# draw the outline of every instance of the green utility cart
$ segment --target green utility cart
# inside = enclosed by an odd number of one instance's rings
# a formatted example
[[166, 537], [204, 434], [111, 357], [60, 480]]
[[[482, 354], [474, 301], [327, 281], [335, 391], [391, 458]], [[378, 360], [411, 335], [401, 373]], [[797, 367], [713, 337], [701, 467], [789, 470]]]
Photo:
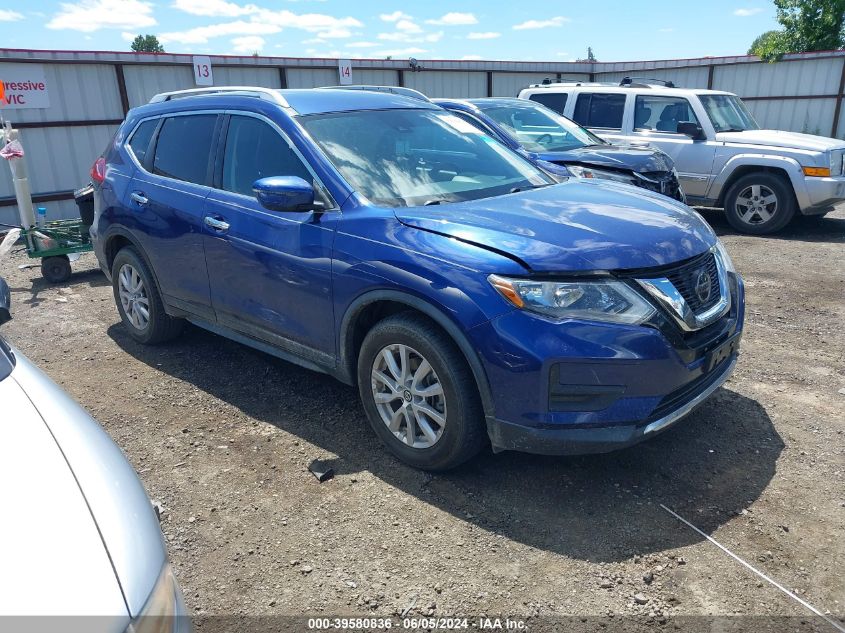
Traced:
[[69, 279], [71, 275], [70, 255], [85, 252], [92, 251], [92, 246], [88, 232], [89, 226], [82, 223], [80, 219], [49, 221], [43, 226], [36, 226], [29, 229], [22, 229], [21, 236], [26, 244], [27, 253], [30, 258], [41, 258], [41, 271], [44, 278], [51, 283], [60, 283]]

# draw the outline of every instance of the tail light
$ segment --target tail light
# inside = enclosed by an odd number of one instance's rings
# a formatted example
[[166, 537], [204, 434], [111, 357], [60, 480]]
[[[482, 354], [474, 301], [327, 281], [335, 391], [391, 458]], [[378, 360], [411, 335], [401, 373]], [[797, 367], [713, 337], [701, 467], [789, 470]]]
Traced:
[[90, 175], [92, 180], [93, 181], [99, 184], [105, 180], [106, 162], [104, 157], [99, 157], [94, 163], [91, 169]]

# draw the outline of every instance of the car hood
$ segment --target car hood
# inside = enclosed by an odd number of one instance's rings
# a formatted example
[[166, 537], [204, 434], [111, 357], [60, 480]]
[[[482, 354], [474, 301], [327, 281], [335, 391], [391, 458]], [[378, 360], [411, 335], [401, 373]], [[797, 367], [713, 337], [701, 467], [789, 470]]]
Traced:
[[3, 409], [0, 446], [0, 502], [5, 512], [0, 531], [3, 571], [0, 575], [0, 616], [18, 615], [65, 616], [97, 616], [95, 631], [122, 631], [130, 620], [117, 578], [95, 521], [70, 467], [39, 411], [16, 379], [17, 369], [0, 383], [0, 401]]
[[621, 183], [572, 179], [564, 183], [519, 193], [460, 203], [395, 209], [396, 216], [404, 224], [456, 238], [489, 249], [505, 253], [532, 271], [556, 272], [645, 268], [669, 264], [700, 254], [716, 243], [716, 236], [705, 221], [693, 210], [664, 196]]
[[837, 139], [814, 135], [776, 130], [747, 130], [739, 132], [720, 132], [716, 134], [716, 141], [727, 143], [747, 144], [773, 147], [788, 148], [823, 152], [833, 149], [845, 148], [845, 142]]
[[[41, 423], [53, 441], [53, 451], [60, 451], [65, 464], [65, 477], [76, 484], [76, 496], [86, 504], [91, 531], [99, 541], [100, 549], [107, 553], [112, 581], [119, 579], [118, 591], [123, 590], [122, 603], [133, 617], [140, 612], [167, 561], [164, 543], [155, 513], [140, 481], [128, 461], [106, 432], [77, 404], [61, 389], [17, 351], [13, 349], [17, 365], [8, 379], [14, 380], [36, 410]], [[98, 593], [85, 586], [88, 573], [94, 570], [93, 564], [77, 564], [74, 549], [82, 546], [76, 544], [66, 545], [67, 551], [53, 560], [64, 565], [74, 566], [78, 586], [93, 597]], [[51, 523], [64, 531], [71, 518], [57, 515]], [[43, 448], [32, 444], [32, 464], [39, 465], [41, 460], [36, 453]], [[17, 474], [15, 480], [30, 485], [32, 481]], [[30, 542], [34, 548], [45, 546], [36, 539]], [[17, 513], [16, 520], [29, 521], [23, 513]], [[50, 480], [41, 473], [34, 478], [44, 481]]]
[[672, 159], [665, 153], [654, 148], [638, 147], [627, 145], [594, 145], [562, 152], [547, 152], [531, 153], [534, 157], [551, 162], [573, 163], [640, 172], [671, 171], [674, 166]]

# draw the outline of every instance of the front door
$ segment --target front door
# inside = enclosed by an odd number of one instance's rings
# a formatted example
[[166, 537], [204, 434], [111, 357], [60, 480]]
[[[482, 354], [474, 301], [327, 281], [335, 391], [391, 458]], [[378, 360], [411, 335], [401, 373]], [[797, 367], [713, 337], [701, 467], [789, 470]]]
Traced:
[[684, 191], [690, 198], [703, 199], [707, 192], [709, 186], [716, 148], [716, 141], [704, 140], [694, 140], [688, 136], [677, 132], [678, 122], [689, 122], [700, 123], [688, 100], [684, 97], [648, 95], [637, 95], [635, 99], [633, 127], [631, 139], [635, 143], [643, 141], [663, 151], [673, 158]]
[[[323, 189], [281, 130], [266, 118], [243, 114], [232, 114], [224, 125], [225, 145], [216, 177], [217, 185], [206, 199], [204, 216], [205, 246], [213, 307], [219, 324], [320, 364], [333, 361], [335, 345], [331, 276], [332, 268], [331, 255], [335, 228], [340, 215], [339, 210], [294, 212], [271, 211], [261, 206], [253, 195], [252, 186], [257, 179], [272, 176], [297, 176], [314, 183], [318, 192]], [[317, 193], [331, 210], [335, 206], [324, 193]]]

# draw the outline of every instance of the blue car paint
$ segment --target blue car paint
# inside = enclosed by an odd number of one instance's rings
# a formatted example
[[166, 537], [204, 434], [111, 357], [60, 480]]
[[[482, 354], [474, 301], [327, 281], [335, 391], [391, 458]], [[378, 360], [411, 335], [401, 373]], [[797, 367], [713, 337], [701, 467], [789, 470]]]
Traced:
[[[704, 253], [717, 242], [714, 233], [694, 211], [663, 196], [612, 183], [572, 181], [531, 191], [448, 205], [393, 209], [374, 206], [352, 189], [297, 123], [296, 117], [308, 113], [394, 108], [433, 108], [437, 106], [395, 95], [344, 91], [282, 91], [292, 108], [245, 96], [223, 95], [168, 101], [132, 109], [106, 153], [106, 179], [95, 191], [96, 219], [91, 231], [97, 256], [107, 275], [115, 244], [128, 241], [136, 246], [152, 268], [169, 313], [351, 383], [356, 373], [352, 333], [355, 317], [371, 301], [388, 299], [409, 305], [431, 316], [454, 338], [470, 364], [479, 387], [494, 448], [560, 453], [608, 450], [632, 443], [660, 399], [700, 376], [704, 355], [667, 335], [666, 324], [633, 326], [571, 320], [555, 323], [514, 308], [486, 281], [488, 276], [576, 275], [664, 266]], [[140, 120], [187, 110], [258, 113], [277, 125], [291, 140], [325, 186], [337, 206], [325, 212], [272, 213], [241, 195], [172, 181], [156, 190], [160, 198], [154, 211], [132, 203], [130, 193], [139, 187], [161, 186], [157, 179], [134, 165], [122, 143]], [[602, 411], [554, 412], [548, 409], [550, 367], [565, 367], [565, 380], [575, 384], [621, 386], [623, 395]], [[733, 285], [733, 309], [723, 320], [724, 337], [742, 334], [744, 290], [738, 275]], [[232, 227], [227, 235], [218, 235], [200, 222], [208, 213], [226, 219]]]

